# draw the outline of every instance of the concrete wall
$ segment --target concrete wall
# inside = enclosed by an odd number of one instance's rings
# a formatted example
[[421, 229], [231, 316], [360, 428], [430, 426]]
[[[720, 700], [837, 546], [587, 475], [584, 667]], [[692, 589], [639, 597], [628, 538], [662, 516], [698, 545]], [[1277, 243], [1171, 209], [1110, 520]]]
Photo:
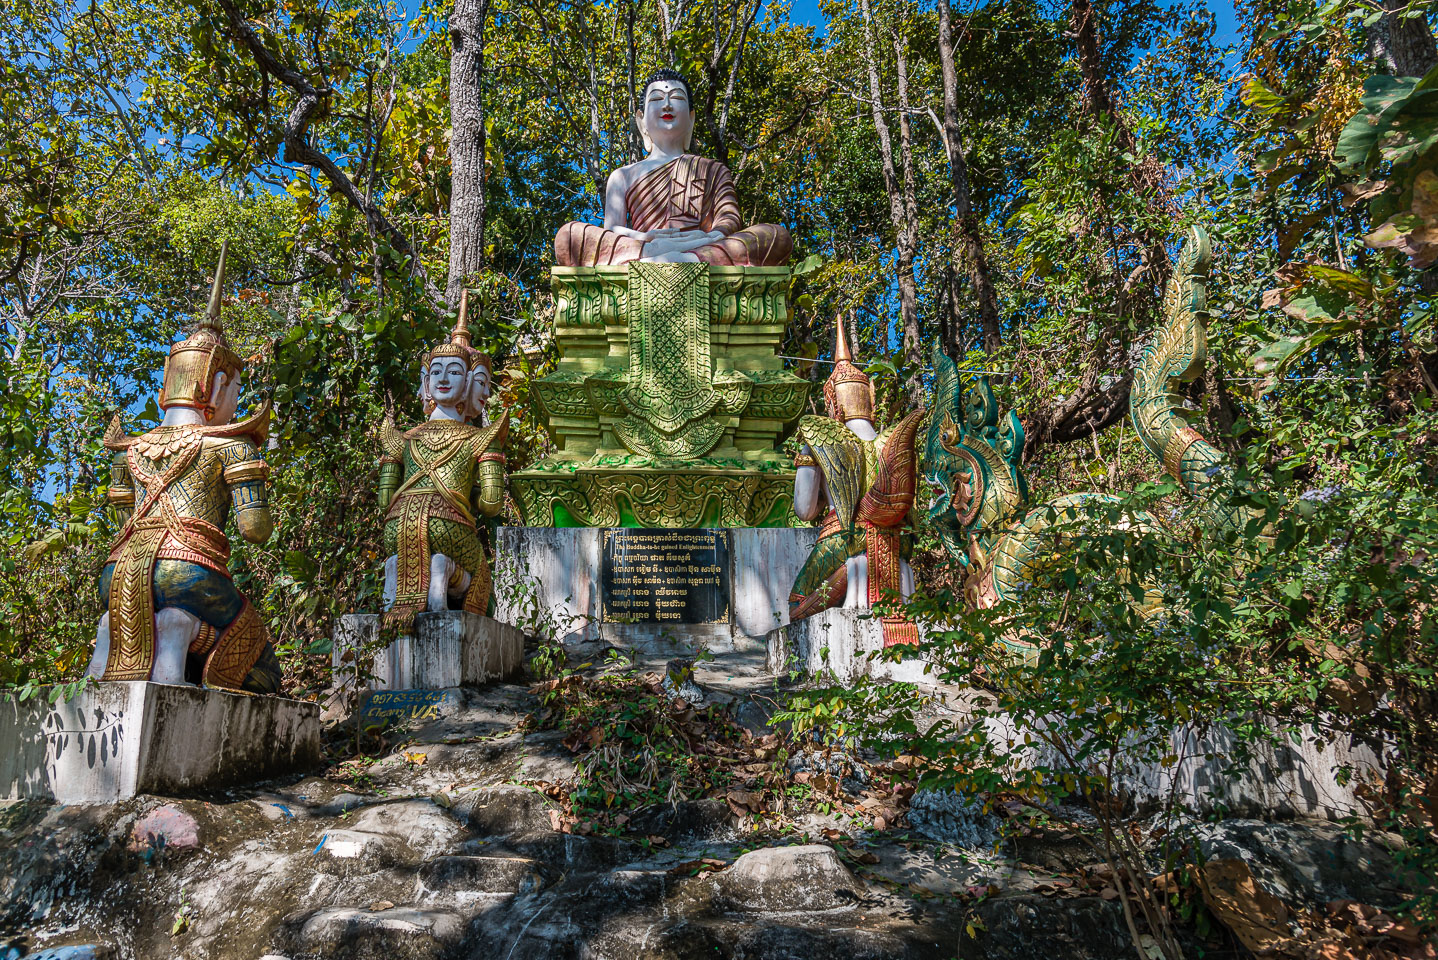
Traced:
[[[420, 613], [415, 616], [415, 634], [400, 636], [375, 653], [365, 685], [374, 690], [441, 689], [480, 684], [518, 674], [523, 662], [524, 636], [516, 627], [487, 617], [454, 610], [436, 613]], [[375, 645], [379, 640], [380, 614], [352, 614], [341, 617], [335, 626], [332, 659], [337, 690], [347, 690], [353, 685], [355, 658], [347, 655]]]
[[769, 671], [780, 677], [792, 672], [817, 677], [822, 681], [826, 677], [841, 684], [849, 684], [862, 675], [882, 680], [932, 684], [936, 681], [926, 673], [927, 663], [912, 659], [891, 662], [872, 656], [883, 649], [882, 623], [878, 619], [858, 610], [830, 609], [772, 631], [767, 638], [767, 663]]
[[65, 803], [106, 802], [141, 794], [182, 795], [265, 779], [316, 766], [320, 759], [319, 705], [276, 697], [248, 696], [192, 687], [136, 682], [111, 682], [89, 686], [71, 701], [47, 702], [48, 688], [23, 704], [12, 697], [0, 699], [0, 789], [6, 799], [49, 798]]
[[788, 598], [792, 584], [817, 539], [817, 528], [735, 528], [730, 531], [731, 622], [727, 625], [675, 626], [656, 623], [602, 623], [600, 569], [600, 528], [500, 527], [497, 544], [495, 568], [496, 619], [517, 625], [528, 633], [548, 632], [570, 644], [598, 641], [664, 650], [665, 646], [701, 645], [717, 651], [760, 647], [766, 634], [787, 621]]
[[[1134, 743], [1130, 753], [1155, 756], [1155, 760], [1119, 761], [1114, 777], [1115, 789], [1140, 809], [1156, 809], [1172, 799], [1192, 811], [1263, 818], [1310, 817], [1338, 820], [1348, 816], [1367, 817], [1368, 811], [1362, 797], [1365, 783], [1383, 780], [1384, 759], [1367, 747], [1324, 742], [1312, 728], [1303, 729], [1299, 742], [1277, 737], [1251, 746], [1247, 759], [1237, 756], [1238, 742], [1230, 729], [1215, 726], [1200, 735], [1192, 726], [1184, 725], [1156, 735], [1156, 742]], [[880, 622], [853, 611], [829, 610], [770, 633], [767, 662], [770, 672], [783, 677], [792, 671], [820, 681], [850, 685], [860, 677], [934, 684], [921, 661], [884, 662], [870, 657], [883, 646]], [[1068, 769], [1067, 762], [1031, 727], [1021, 727], [1009, 718], [991, 716], [983, 720], [995, 740], [1015, 743], [1009, 759], [1016, 770], [1045, 767], [1059, 773]], [[987, 694], [944, 686], [945, 697], [963, 727], [964, 715]], [[1341, 770], [1353, 770], [1351, 781], [1339, 783]], [[1026, 731], [1033, 745], [1024, 747]], [[1224, 772], [1234, 766], [1236, 778]]]

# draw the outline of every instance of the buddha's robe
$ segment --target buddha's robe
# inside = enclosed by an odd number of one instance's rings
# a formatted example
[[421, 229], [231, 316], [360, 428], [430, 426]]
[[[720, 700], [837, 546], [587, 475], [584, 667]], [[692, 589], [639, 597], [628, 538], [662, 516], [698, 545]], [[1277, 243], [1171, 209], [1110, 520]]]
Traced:
[[[787, 264], [793, 244], [786, 226], [769, 224], [742, 225], [733, 178], [727, 167], [718, 161], [686, 154], [649, 172], [628, 188], [625, 203], [629, 227], [642, 232], [663, 228], [696, 229], [722, 232], [726, 237], [690, 251], [702, 262], [724, 266], [773, 266]], [[622, 264], [643, 259], [646, 243], [594, 224], [571, 222], [564, 225], [555, 237], [556, 263], [562, 266], [598, 266]]]
[[[917, 493], [916, 432], [926, 412], [916, 410], [871, 442], [861, 439], [840, 422], [826, 417], [807, 416], [800, 421], [799, 437], [813, 452], [831, 506], [821, 526], [818, 542], [796, 578], [790, 597], [790, 619], [792, 623], [843, 603], [848, 589], [847, 560], [861, 556], [868, 557], [868, 601], [871, 605], [900, 593], [902, 582], [900, 562], [906, 552], [903, 531]], [[917, 627], [903, 615], [881, 617], [885, 646], [918, 642]]]

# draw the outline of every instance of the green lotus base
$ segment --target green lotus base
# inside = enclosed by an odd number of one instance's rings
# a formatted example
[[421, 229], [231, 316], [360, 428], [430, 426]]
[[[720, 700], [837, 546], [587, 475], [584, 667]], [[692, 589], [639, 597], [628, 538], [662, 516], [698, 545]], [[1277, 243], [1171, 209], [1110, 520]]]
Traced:
[[643, 528], [784, 527], [798, 524], [792, 513], [793, 470], [753, 470], [691, 460], [653, 467], [578, 465], [551, 460], [510, 476], [511, 489], [526, 527], [639, 527]]

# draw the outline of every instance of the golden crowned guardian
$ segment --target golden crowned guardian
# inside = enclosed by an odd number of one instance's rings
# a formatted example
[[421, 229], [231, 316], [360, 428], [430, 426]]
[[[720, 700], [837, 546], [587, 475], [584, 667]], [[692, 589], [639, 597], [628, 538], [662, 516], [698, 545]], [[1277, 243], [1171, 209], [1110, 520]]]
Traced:
[[[883, 599], [904, 598], [913, 593], [914, 581], [904, 530], [915, 500], [917, 485], [917, 430], [926, 413], [915, 410], [883, 433], [874, 429], [874, 391], [869, 377], [853, 362], [842, 318], [836, 318], [835, 366], [824, 387], [828, 417], [804, 416], [797, 434], [803, 446], [796, 460], [794, 511], [803, 520], [823, 518], [819, 540], [796, 579], [790, 595], [790, 620], [797, 621], [829, 608], [866, 609]], [[918, 642], [917, 627], [901, 614], [882, 617], [885, 646]]]
[[497, 516], [503, 504], [507, 414], [489, 426], [483, 424], [483, 406], [491, 391], [492, 365], [489, 356], [472, 347], [468, 321], [468, 291], [462, 294], [458, 318], [450, 338], [423, 356], [420, 372], [420, 395], [428, 421], [402, 433], [389, 416], [381, 423], [379, 506], [385, 513], [385, 627], [405, 634], [411, 630], [416, 612], [440, 612], [455, 606], [472, 613], [485, 614], [491, 591], [490, 564], [478, 535], [479, 518]]
[[272, 527], [266, 494], [268, 467], [261, 453], [267, 440], [269, 409], [266, 402], [244, 421], [233, 423], [244, 365], [229, 344], [221, 324], [221, 299], [228, 242], [221, 247], [207, 314], [190, 337], [171, 346], [158, 403], [164, 413], [161, 425], [138, 437], [125, 437], [118, 413], [106, 433], [104, 444], [115, 452], [109, 499], [122, 526], [100, 577], [100, 597], [108, 609], [99, 626], [95, 651], [87, 675], [106, 681], [148, 681], [171, 684], [199, 683], [215, 689], [276, 694], [282, 673], [259, 612], [234, 586], [227, 564], [231, 548], [222, 528], [231, 507], [240, 536], [255, 544], [268, 540]]

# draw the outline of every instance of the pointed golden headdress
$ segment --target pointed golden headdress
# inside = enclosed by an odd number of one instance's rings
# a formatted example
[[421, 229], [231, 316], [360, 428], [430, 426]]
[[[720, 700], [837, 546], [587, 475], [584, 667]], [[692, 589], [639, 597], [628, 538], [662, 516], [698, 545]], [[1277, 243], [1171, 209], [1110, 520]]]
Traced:
[[492, 360], [487, 354], [472, 347], [472, 335], [468, 326], [468, 288], [462, 292], [458, 316], [448, 341], [441, 343], [424, 355], [423, 364], [427, 368], [434, 359], [440, 357], [456, 357], [464, 361], [470, 371], [481, 365], [488, 371], [492, 372]]
[[844, 319], [840, 316], [836, 316], [836, 339], [834, 368], [823, 387], [827, 412], [830, 417], [842, 421], [858, 419], [872, 420], [874, 407], [874, 388], [871, 380], [853, 360], [846, 336]]
[[216, 374], [224, 371], [231, 379], [243, 371], [243, 361], [233, 351], [224, 333], [221, 321], [221, 304], [228, 244], [227, 239], [222, 243], [206, 315], [191, 335], [172, 346], [165, 367], [162, 387], [158, 402], [162, 409], [180, 405], [197, 407], [209, 414], [216, 398], [211, 395]]

